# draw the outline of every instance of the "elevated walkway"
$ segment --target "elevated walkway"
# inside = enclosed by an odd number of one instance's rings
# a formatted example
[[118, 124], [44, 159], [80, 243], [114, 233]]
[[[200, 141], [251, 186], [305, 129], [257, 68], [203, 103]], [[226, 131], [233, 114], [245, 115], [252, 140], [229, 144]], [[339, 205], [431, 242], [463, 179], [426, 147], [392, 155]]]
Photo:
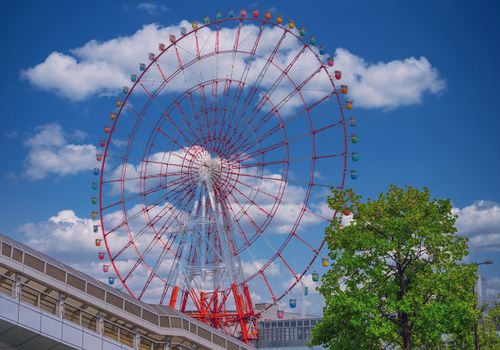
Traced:
[[0, 349], [34, 349], [39, 350], [50, 349], [129, 350], [214, 349], [245, 350], [253, 347], [200, 322], [167, 306], [152, 305], [136, 300], [128, 295], [12, 239], [0, 233]]

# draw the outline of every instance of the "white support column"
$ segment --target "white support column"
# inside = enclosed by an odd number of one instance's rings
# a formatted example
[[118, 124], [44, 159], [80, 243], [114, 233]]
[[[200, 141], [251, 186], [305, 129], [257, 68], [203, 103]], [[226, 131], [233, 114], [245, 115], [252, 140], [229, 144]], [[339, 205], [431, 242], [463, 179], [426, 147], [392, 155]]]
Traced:
[[305, 284], [301, 281], [302, 290], [301, 305], [301, 314], [302, 318], [305, 318], [306, 311], [305, 300], [305, 288], [306, 288]]
[[134, 349], [138, 350], [140, 349], [141, 341], [141, 336], [138, 328], [135, 328], [134, 331], [134, 345], [133, 343]]
[[21, 280], [21, 276], [15, 274], [15, 279], [13, 287], [13, 297], [18, 300], [21, 300], [22, 285]]
[[221, 241], [222, 251], [226, 265], [229, 277], [232, 284], [238, 284], [237, 278], [234, 272], [234, 265], [231, 252], [229, 250], [229, 244], [227, 234], [222, 221], [218, 213], [219, 208], [215, 199], [215, 196], [212, 185], [209, 179], [205, 182], [205, 186], [206, 185], [210, 203], [212, 207], [213, 213], [215, 220], [220, 241]]
[[104, 314], [101, 312], [99, 312], [97, 322], [97, 326], [96, 324], [97, 329], [97, 333], [103, 335], [104, 333]]
[[59, 296], [58, 305], [58, 315], [60, 318], [64, 318], [65, 300], [65, 295], [61, 293]]
[[200, 236], [200, 259], [201, 277], [204, 281], [206, 277], [206, 250], [207, 246], [206, 242], [207, 238], [206, 227], [206, 195], [204, 190], [202, 190], [201, 196], [201, 219], [200, 232], [199, 230]]

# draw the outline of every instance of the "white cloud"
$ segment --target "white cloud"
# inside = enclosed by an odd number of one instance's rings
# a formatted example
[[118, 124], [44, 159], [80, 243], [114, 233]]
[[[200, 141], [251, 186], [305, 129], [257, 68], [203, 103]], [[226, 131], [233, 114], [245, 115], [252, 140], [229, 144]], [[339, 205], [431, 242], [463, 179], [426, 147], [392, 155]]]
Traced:
[[486, 278], [483, 287], [486, 290], [483, 290], [484, 295], [486, 298], [486, 300], [493, 301], [497, 301], [499, 297], [500, 293], [500, 278], [498, 277], [493, 277], [489, 278]]
[[[306, 274], [302, 277], [301, 282], [297, 283], [294, 287], [292, 292], [300, 294], [303, 292], [303, 286], [307, 287], [308, 289], [309, 294], [319, 294], [319, 292], [315, 289], [320, 286], [320, 282], [314, 282], [312, 278], [312, 273], [310, 274]], [[291, 278], [287, 280], [282, 283], [282, 288], [287, 289], [293, 284], [296, 282], [295, 278], [291, 277]]]
[[162, 4], [157, 4], [153, 2], [141, 2], [135, 7], [138, 9], [146, 12], [152, 15], [158, 14], [162, 12], [168, 12], [169, 8], [166, 6]]
[[[101, 42], [93, 40], [80, 47], [70, 50], [69, 54], [54, 52], [48, 56], [44, 62], [21, 72], [22, 77], [41, 89], [48, 90], [75, 101], [82, 100], [96, 94], [110, 94], [130, 83], [128, 74], [136, 72], [139, 62], [146, 62], [148, 52], [157, 52], [159, 42], [166, 42], [170, 33], [180, 37], [180, 27], [190, 28], [190, 22], [183, 21], [179, 24], [165, 27], [154, 24], [145, 25], [133, 34]], [[350, 95], [354, 100], [355, 105], [367, 108], [381, 108], [388, 109], [420, 103], [425, 93], [438, 93], [446, 87], [437, 70], [425, 57], [416, 58], [412, 57], [388, 62], [370, 63], [340, 47], [336, 52], [336, 65], [330, 70], [343, 69], [343, 83], [350, 84]], [[235, 79], [241, 77], [249, 62], [246, 55], [221, 54], [216, 58], [212, 56], [186, 68], [185, 72], [169, 83], [169, 91], [185, 91], [201, 79], [227, 77], [230, 69]], [[287, 75], [298, 85], [319, 66], [311, 52], [305, 51]], [[282, 43], [273, 61], [282, 70], [288, 65], [302, 48], [302, 42], [289, 36]], [[328, 75], [320, 73], [307, 83], [302, 91], [306, 101], [316, 101], [330, 90]], [[272, 52], [282, 33], [280, 28], [266, 28], [259, 43], [257, 54], [266, 57]], [[241, 31], [241, 50], [251, 50], [258, 33], [258, 27], [254, 25], [244, 25]], [[192, 60], [195, 55], [194, 39], [192, 35], [179, 42], [181, 60], [185, 62]], [[220, 51], [232, 50], [236, 28], [223, 28], [219, 34]], [[204, 28], [199, 31], [199, 36], [203, 43], [201, 50], [203, 55], [215, 47], [215, 36], [210, 28]], [[257, 57], [248, 67], [245, 81], [256, 81], [266, 61]], [[270, 96], [270, 101], [276, 103], [282, 100], [293, 88], [285, 78]], [[260, 86], [270, 87], [281, 74], [277, 68], [271, 67], [264, 76]], [[177, 56], [167, 51], [159, 61], [168, 70], [177, 67]], [[280, 109], [281, 114], [288, 113], [303, 102], [295, 94]], [[156, 11], [158, 5], [148, 2], [139, 4], [145, 11]]]
[[78, 217], [73, 210], [62, 210], [47, 220], [35, 223], [26, 223], [17, 229], [24, 235], [24, 242], [28, 245], [42, 252], [57, 255], [64, 253], [70, 253], [78, 256], [96, 250], [93, 231], [93, 226], [98, 221]]
[[[66, 175], [75, 174], [82, 171], [90, 169], [96, 165], [96, 155], [97, 151], [95, 146], [88, 144], [71, 144], [67, 142], [65, 133], [60, 125], [54, 124], [48, 124], [35, 129], [36, 133], [25, 141], [25, 145], [28, 149], [28, 154], [25, 163], [25, 175], [29, 178], [35, 180], [44, 178], [52, 174], [59, 175]], [[84, 135], [79, 131], [74, 133], [75, 138], [81, 139]]]
[[454, 208], [453, 211], [458, 217], [456, 225], [459, 233], [469, 238], [469, 244], [473, 249], [488, 251], [500, 251], [500, 204], [495, 202], [480, 200], [470, 205], [463, 208]]
[[[261, 259], [256, 259], [258, 260], [247, 261], [243, 261], [242, 264], [243, 273], [247, 276], [253, 275], [257, 271], [261, 269], [267, 262], [267, 260]], [[278, 265], [274, 263], [271, 263], [265, 270], [266, 275], [272, 277], [278, 277], [282, 274]]]
[[97, 62], [90, 62], [88, 61], [78, 62], [75, 57], [57, 52], [53, 52], [46, 58], [44, 62], [32, 68], [22, 71], [22, 77], [29, 79], [32, 84], [45, 90], [50, 90], [54, 91], [60, 95], [75, 100], [82, 100], [96, 92], [104, 92], [121, 85], [125, 85], [127, 81], [126, 77], [120, 68], [103, 61]]
[[393, 109], [400, 106], [411, 105], [420, 103], [424, 94], [429, 93], [436, 94], [444, 90], [446, 85], [444, 80], [440, 77], [438, 72], [425, 57], [416, 58], [412, 57], [401, 60], [395, 60], [388, 62], [371, 63], [358, 56], [351, 53], [345, 49], [339, 48], [336, 52], [336, 66], [342, 70], [343, 79], [349, 86], [349, 96], [353, 98], [355, 106], [367, 108], [376, 108]]

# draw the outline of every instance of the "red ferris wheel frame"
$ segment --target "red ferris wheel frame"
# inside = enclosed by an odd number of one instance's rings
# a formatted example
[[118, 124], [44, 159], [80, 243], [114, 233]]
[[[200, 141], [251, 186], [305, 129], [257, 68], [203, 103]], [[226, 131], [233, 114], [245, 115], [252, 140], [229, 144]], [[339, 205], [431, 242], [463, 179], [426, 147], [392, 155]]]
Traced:
[[[218, 328], [229, 330], [247, 342], [256, 338], [256, 321], [259, 315], [253, 308], [248, 283], [260, 275], [275, 304], [287, 295], [311, 267], [324, 245], [324, 239], [318, 247], [312, 246], [296, 232], [303, 215], [309, 210], [307, 204], [313, 186], [324, 186], [313, 181], [316, 160], [332, 157], [343, 158], [341, 181], [337, 186], [343, 188], [345, 180], [347, 163], [347, 128], [341, 99], [334, 82], [335, 78], [327, 69], [328, 65], [306, 41], [301, 51], [309, 50], [314, 53], [319, 65], [318, 70], [324, 70], [328, 75], [332, 87], [331, 94], [309, 105], [300, 90], [313, 76], [308, 77], [298, 85], [288, 75], [298, 56], [283, 70], [272, 61], [279, 48], [281, 40], [266, 60], [268, 65], [275, 65], [281, 72], [282, 79], [288, 79], [294, 90], [293, 97], [298, 96], [304, 106], [300, 114], [308, 117], [309, 130], [303, 134], [312, 139], [311, 168], [303, 205], [290, 233], [273, 255], [254, 273], [222, 290], [208, 292], [191, 289], [180, 290], [176, 285], [170, 286], [167, 279], [160, 303], [165, 303], [168, 290], [170, 292], [169, 305]], [[182, 112], [181, 104], [192, 99], [194, 92], [204, 96], [205, 90], [209, 86], [212, 94], [221, 87], [223, 94], [219, 95], [227, 100], [232, 84], [237, 85], [234, 94], [241, 95], [247, 84], [237, 79], [215, 79], [200, 82], [180, 95], [160, 114], [166, 117], [157, 123], [147, 142], [139, 178], [141, 193], [147, 208], [148, 183], [156, 174], [148, 175], [148, 166], [151, 162], [156, 137], [164, 137], [181, 149], [187, 149], [183, 144], [162, 131], [161, 123], [169, 119], [169, 109], [177, 108], [184, 122], [193, 128], [185, 131], [178, 130], [179, 137], [219, 154], [230, 166], [221, 166], [211, 173], [219, 171], [212, 190], [221, 198], [231, 197], [232, 203], [238, 203], [235, 207], [226, 203], [227, 213], [234, 217], [241, 215], [253, 221], [244, 205], [239, 203], [233, 192], [248, 182], [239, 179], [240, 176], [253, 177], [257, 181], [267, 180], [265, 170], [270, 164], [265, 161], [266, 152], [284, 147], [284, 159], [274, 160], [272, 164], [284, 164], [285, 170], [277, 193], [267, 195], [275, 201], [269, 212], [256, 202], [257, 191], [263, 192], [259, 185], [252, 198], [240, 192], [238, 196], [265, 213], [267, 217], [263, 224], [254, 223], [255, 234], [248, 238], [244, 229], [240, 230], [247, 243], [231, 251], [236, 255], [252, 244], [266, 229], [272, 220], [283, 198], [283, 186], [287, 185], [290, 156], [288, 152], [288, 137], [282, 121], [266, 132], [274, 134], [281, 132], [283, 136], [282, 143], [256, 149], [256, 154], [246, 154], [255, 144], [255, 131], [273, 117], [280, 121], [279, 106], [274, 105], [267, 96], [268, 92], [261, 89], [255, 81], [248, 94], [261, 95], [259, 111], [266, 108], [270, 111], [262, 117], [257, 126], [251, 126], [257, 114], [245, 118], [250, 128], [239, 130], [242, 118], [237, 120], [234, 129], [242, 132], [229, 135], [231, 127], [211, 139], [205, 129], [218, 122], [214, 119], [220, 112], [216, 106], [190, 116]], [[100, 177], [99, 201], [102, 227], [106, 249], [112, 266], [123, 285], [132, 296], [140, 299], [157, 272], [146, 263], [151, 275], [140, 294], [128, 287], [127, 279], [143, 261], [141, 252], [136, 245], [129, 228], [129, 244], [116, 254], [112, 253], [107, 237], [114, 228], [106, 228], [103, 212], [117, 206], [124, 210], [124, 167], [118, 183], [122, 194], [120, 202], [104, 205], [103, 200], [103, 185], [112, 181], [105, 178], [107, 159], [112, 156], [109, 152], [110, 143], [118, 122], [130, 97], [136, 89], [141, 88], [151, 102], [178, 75], [183, 73], [186, 68], [212, 56], [227, 53], [239, 53], [254, 56], [265, 26], [275, 26], [283, 30], [283, 36], [290, 35], [302, 40], [293, 30], [265, 19], [245, 17], [240, 13], [240, 17], [219, 19], [199, 26], [194, 24], [193, 29], [164, 48], [158, 56], [153, 57], [129, 90], [113, 119], [113, 126], [107, 130], [109, 136], [104, 148]], [[155, 190], [173, 188], [176, 193], [167, 193], [181, 204], [193, 201], [193, 183], [187, 183], [186, 179], [198, 174], [203, 162], [199, 159], [206, 156], [202, 151], [189, 149], [182, 155], [174, 155], [175, 161], [163, 161], [158, 166], [178, 169], [164, 173], [176, 178], [165, 186], [156, 186]], [[315, 253], [301, 272], [295, 271], [281, 254], [291, 239], [298, 239]], [[280, 296], [275, 294], [265, 274], [266, 270], [275, 260], [280, 260], [296, 279]], [[341, 128], [343, 133], [343, 151], [336, 154], [318, 154], [314, 136], [331, 128]], [[316, 130], [313, 124], [311, 112], [316, 106], [335, 95], [337, 100], [339, 119]], [[239, 50], [238, 40], [242, 26], [248, 22], [260, 23], [260, 30], [251, 51]], [[239, 22], [235, 42], [231, 50], [219, 50], [219, 30], [225, 22]], [[215, 51], [202, 55], [198, 43], [197, 31], [213, 26], [217, 28]], [[134, 248], [139, 258], [127, 275], [120, 273], [120, 269], [115, 262], [120, 254], [131, 246]], [[189, 62], [182, 62], [176, 46], [191, 35], [196, 35], [196, 57]], [[169, 76], [165, 75], [158, 63], [162, 55], [170, 49], [174, 49], [180, 66]], [[164, 80], [156, 91], [149, 91], [140, 81], [150, 69], [158, 69]], [[253, 166], [259, 170], [258, 175], [242, 173], [241, 164], [253, 157], [260, 156], [261, 162], [254, 162]], [[152, 216], [147, 209], [144, 213], [150, 222], [155, 222], [161, 213]], [[161, 233], [154, 231], [164, 248], [169, 245], [169, 240], [165, 241]], [[188, 300], [195, 306], [195, 310], [187, 310]], [[170, 225], [182, 216], [177, 212]], [[137, 111], [137, 124], [144, 115]], [[127, 163], [127, 152], [121, 162]], [[234, 310], [228, 308], [231, 298]], [[178, 301], [178, 292], [182, 292], [179, 306]], [[130, 139], [126, 149], [132, 147]], [[202, 112], [208, 115], [203, 120]], [[126, 217], [123, 224], [128, 227]], [[162, 227], [165, 233], [169, 228]]]

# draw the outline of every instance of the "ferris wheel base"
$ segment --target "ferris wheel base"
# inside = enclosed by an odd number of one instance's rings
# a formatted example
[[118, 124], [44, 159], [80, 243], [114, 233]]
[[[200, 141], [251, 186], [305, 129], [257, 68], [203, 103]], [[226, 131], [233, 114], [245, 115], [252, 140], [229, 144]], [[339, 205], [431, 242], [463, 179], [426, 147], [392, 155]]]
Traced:
[[[257, 340], [258, 334], [257, 322], [260, 315], [254, 310], [249, 291], [248, 286], [244, 284], [241, 288], [236, 284], [232, 284], [230, 290], [224, 291], [217, 291], [208, 293], [192, 290], [188, 292], [184, 290], [181, 303], [179, 310], [196, 319], [210, 326], [221, 330], [228, 334], [234, 336], [247, 343], [251, 341]], [[173, 289], [170, 301], [170, 307], [175, 308], [176, 306], [179, 289], [177, 286]], [[195, 305], [196, 310], [185, 310], [189, 300]], [[229, 300], [234, 301], [234, 309], [228, 309]]]

